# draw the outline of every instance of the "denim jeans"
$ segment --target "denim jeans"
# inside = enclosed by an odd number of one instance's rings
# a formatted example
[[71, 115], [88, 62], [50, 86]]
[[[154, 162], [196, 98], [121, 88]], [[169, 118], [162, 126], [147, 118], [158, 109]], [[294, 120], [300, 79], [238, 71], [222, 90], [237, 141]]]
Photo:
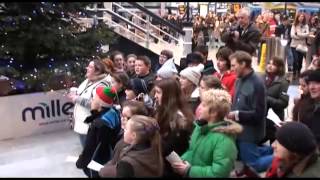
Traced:
[[247, 142], [237, 141], [237, 145], [238, 147], [240, 160], [244, 163], [250, 166], [256, 170], [258, 172], [262, 172], [267, 170], [270, 166], [272, 162], [273, 156], [273, 150], [271, 146], [259, 146], [256, 144]]
[[293, 48], [291, 47], [292, 52], [294, 61], [293, 62], [293, 73], [295, 74], [297, 74], [295, 73], [300, 74], [300, 72], [302, 68], [303, 62], [303, 58], [307, 56], [306, 55], [305, 53], [302, 53], [296, 50], [296, 48]]
[[286, 59], [287, 63], [288, 71], [293, 71], [293, 60], [294, 62], [293, 57], [292, 51], [290, 45], [287, 45], [285, 48]]

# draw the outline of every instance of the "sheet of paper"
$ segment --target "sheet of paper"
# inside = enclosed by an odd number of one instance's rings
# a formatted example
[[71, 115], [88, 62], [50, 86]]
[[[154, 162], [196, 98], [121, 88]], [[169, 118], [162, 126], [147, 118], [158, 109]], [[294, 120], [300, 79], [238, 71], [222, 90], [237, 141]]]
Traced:
[[78, 159], [78, 157], [74, 156], [67, 156], [66, 161], [67, 162], [74, 162], [75, 163]]
[[176, 152], [172, 151], [166, 158], [171, 164], [175, 162], [182, 162], [182, 160]]
[[268, 119], [274, 122], [277, 126], [281, 127], [281, 122], [282, 122], [278, 116], [272, 109], [273, 108], [269, 108], [267, 116], [267, 120]]
[[91, 161], [88, 165], [87, 167], [90, 169], [97, 171], [99, 171], [103, 166], [104, 168], [104, 166], [92, 160]]

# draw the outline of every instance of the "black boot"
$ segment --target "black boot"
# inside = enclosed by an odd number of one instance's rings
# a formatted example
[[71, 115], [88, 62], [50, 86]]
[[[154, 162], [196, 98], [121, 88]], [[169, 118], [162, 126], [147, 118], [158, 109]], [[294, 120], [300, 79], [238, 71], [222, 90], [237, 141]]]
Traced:
[[81, 154], [78, 159], [76, 163], [76, 167], [79, 169], [85, 169], [90, 162], [91, 160], [91, 158], [84, 158], [86, 157], [82, 154]]

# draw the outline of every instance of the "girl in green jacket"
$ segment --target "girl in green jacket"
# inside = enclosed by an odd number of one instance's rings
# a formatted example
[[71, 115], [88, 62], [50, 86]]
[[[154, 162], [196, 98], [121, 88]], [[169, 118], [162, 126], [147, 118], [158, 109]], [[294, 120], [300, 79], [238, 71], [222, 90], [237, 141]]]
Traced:
[[[229, 177], [230, 172], [234, 169], [234, 164], [237, 157], [237, 150], [234, 137], [228, 134], [225, 127], [230, 125], [230, 121], [224, 121], [224, 117], [229, 113], [231, 105], [231, 96], [224, 90], [214, 89], [216, 90], [209, 90], [204, 92], [200, 103], [201, 109], [199, 115], [201, 119], [195, 122], [195, 128], [192, 134], [190, 144], [188, 150], [183, 154], [181, 158], [184, 161], [178, 162], [173, 162], [172, 164], [173, 170], [183, 176], [192, 177]], [[224, 129], [223, 133], [216, 129]]]

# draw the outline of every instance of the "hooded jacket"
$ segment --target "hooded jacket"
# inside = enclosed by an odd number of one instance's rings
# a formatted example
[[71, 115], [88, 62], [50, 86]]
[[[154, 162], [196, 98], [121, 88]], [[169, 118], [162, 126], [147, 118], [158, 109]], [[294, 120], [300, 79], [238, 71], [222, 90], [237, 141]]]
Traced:
[[162, 175], [163, 167], [161, 167], [160, 163], [157, 158], [155, 154], [155, 150], [151, 146], [147, 144], [142, 144], [130, 145], [125, 143], [122, 138], [116, 145], [114, 154], [113, 159], [108, 162], [99, 172], [100, 177], [161, 177]]
[[235, 138], [227, 134], [213, 131], [215, 128], [225, 126], [227, 122], [223, 121], [213, 123], [201, 125], [199, 120], [193, 124], [195, 124], [195, 128], [192, 134], [188, 150], [182, 155], [182, 159], [189, 162], [191, 166], [190, 167], [187, 174], [188, 177], [229, 177], [230, 172], [234, 169], [234, 164], [236, 160], [237, 156], [237, 150], [235, 142]]

